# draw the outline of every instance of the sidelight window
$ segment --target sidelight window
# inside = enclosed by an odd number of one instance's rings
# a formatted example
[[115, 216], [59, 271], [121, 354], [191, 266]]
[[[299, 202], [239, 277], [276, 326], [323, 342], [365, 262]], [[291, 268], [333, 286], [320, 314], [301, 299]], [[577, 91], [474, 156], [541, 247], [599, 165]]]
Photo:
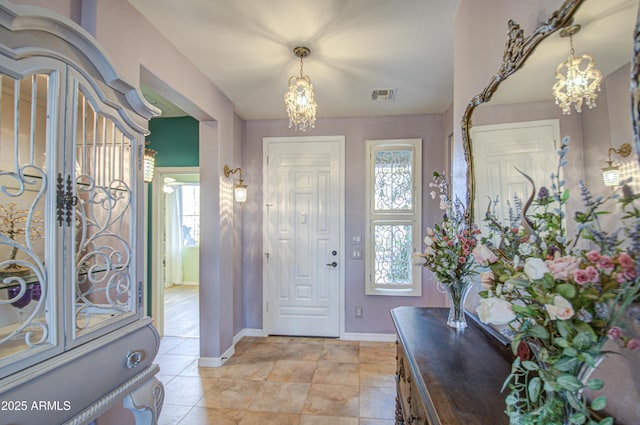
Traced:
[[365, 256], [366, 278], [366, 293], [372, 295], [394, 295], [417, 296], [421, 295], [421, 277], [420, 268], [412, 266], [411, 255], [420, 249], [421, 186], [421, 139], [403, 139], [401, 140], [367, 140], [366, 200], [367, 210], [367, 229]]

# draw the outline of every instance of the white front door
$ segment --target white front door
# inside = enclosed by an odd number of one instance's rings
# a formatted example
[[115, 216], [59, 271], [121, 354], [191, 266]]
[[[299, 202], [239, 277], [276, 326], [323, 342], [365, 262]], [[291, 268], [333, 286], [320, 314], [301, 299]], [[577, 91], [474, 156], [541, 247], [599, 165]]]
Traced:
[[557, 171], [558, 158], [556, 152], [560, 145], [558, 119], [481, 126], [473, 127], [471, 131], [476, 178], [475, 219], [482, 230], [484, 226], [483, 219], [490, 199], [494, 200], [498, 195], [500, 201], [496, 208], [498, 215], [507, 221], [509, 217], [508, 201], [513, 205], [514, 194], [524, 201], [531, 195], [532, 186], [515, 167], [530, 176], [537, 185], [551, 186], [550, 174]]
[[343, 174], [344, 137], [332, 137], [264, 138], [265, 198], [264, 222], [265, 226], [264, 255], [265, 330], [269, 334], [338, 337], [340, 333], [344, 261], [343, 244]]

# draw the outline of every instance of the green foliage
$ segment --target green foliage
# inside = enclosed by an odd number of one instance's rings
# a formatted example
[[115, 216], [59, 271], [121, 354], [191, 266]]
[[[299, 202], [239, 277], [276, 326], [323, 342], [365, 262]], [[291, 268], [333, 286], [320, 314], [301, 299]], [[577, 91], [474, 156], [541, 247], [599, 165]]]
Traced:
[[[574, 215], [575, 238], [571, 241], [565, 226], [572, 222], [564, 214], [571, 193], [560, 176], [568, 150], [568, 139], [564, 139], [559, 153], [559, 166], [551, 178], [551, 191], [544, 187], [524, 203], [516, 197], [507, 221], [495, 215], [495, 203], [487, 209], [485, 222], [490, 234], [481, 239], [474, 254], [476, 263], [486, 267], [480, 275], [483, 287], [478, 312], [481, 320], [496, 324], [507, 324], [513, 335], [511, 347], [516, 356], [504, 385], [506, 412], [512, 424], [525, 425], [561, 425], [568, 422], [578, 425], [612, 425], [612, 418], [597, 420], [591, 412], [606, 409], [606, 397], [599, 395], [589, 402], [584, 395], [585, 389], [599, 391], [606, 385], [601, 379], [590, 379], [590, 374], [604, 357], [603, 345], [610, 338], [620, 342], [623, 347], [640, 347], [640, 340], [631, 344], [618, 327], [622, 315], [640, 293], [640, 208], [635, 206], [640, 196], [632, 193], [627, 185], [619, 188], [608, 197], [592, 197], [584, 185], [579, 188], [586, 209]], [[611, 233], [603, 232], [597, 219], [612, 208], [604, 204], [615, 198], [625, 218], [619, 229]], [[625, 243], [618, 237], [619, 233], [627, 239]]]

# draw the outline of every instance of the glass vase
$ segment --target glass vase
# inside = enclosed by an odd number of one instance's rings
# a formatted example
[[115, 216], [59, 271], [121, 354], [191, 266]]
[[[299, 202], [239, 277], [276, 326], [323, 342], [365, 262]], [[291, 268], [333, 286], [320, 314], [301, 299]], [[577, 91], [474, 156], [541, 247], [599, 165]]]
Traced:
[[467, 327], [467, 325], [464, 306], [466, 298], [471, 288], [472, 284], [466, 281], [460, 281], [446, 284], [442, 284], [444, 285], [450, 307], [447, 322], [448, 325], [457, 329], [463, 329]]

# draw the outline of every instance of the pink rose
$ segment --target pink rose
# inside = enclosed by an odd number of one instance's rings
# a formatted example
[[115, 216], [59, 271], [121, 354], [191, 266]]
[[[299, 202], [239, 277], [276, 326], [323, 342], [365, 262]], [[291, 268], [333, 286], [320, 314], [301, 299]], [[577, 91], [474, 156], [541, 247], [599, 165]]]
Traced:
[[567, 281], [578, 268], [580, 264], [580, 259], [572, 256], [565, 256], [547, 260], [546, 259], [545, 263], [550, 272], [555, 279]]
[[574, 275], [574, 279], [576, 283], [580, 285], [584, 285], [590, 282], [588, 272], [587, 274], [586, 270], [579, 269], [575, 271]]
[[612, 327], [607, 331], [607, 335], [609, 338], [610, 339], [618, 339], [622, 337], [622, 332], [620, 328], [618, 327]]
[[495, 263], [498, 259], [497, 255], [489, 248], [486, 245], [480, 244], [473, 249], [472, 254], [475, 260], [479, 265], [484, 266]]
[[608, 273], [609, 273], [614, 269], [615, 265], [615, 264], [612, 259], [608, 256], [601, 256], [599, 260], [595, 262], [600, 269]]
[[598, 251], [593, 250], [588, 253], [587, 253], [586, 257], [589, 261], [593, 263], [597, 263], [600, 259], [600, 255]]
[[637, 272], [634, 267], [630, 269], [627, 269], [622, 272], [617, 273], [616, 276], [616, 281], [621, 284], [632, 280], [636, 278], [637, 276]]
[[626, 253], [621, 253], [617, 258], [619, 264], [625, 269], [635, 268], [635, 265], [633, 259]]
[[600, 274], [599, 273], [596, 268], [592, 266], [588, 266], [585, 270], [588, 276], [589, 280], [589, 282], [596, 283], [599, 281]]
[[631, 350], [636, 350], [640, 348], [640, 340], [633, 338], [626, 342], [626, 347]]
[[617, 283], [622, 284], [626, 283], [628, 281], [627, 276], [622, 272], [618, 272], [620, 273], [616, 273], [615, 278]]
[[464, 264], [466, 262], [466, 258], [463, 256], [459, 256], [458, 259], [458, 263], [460, 264]]

